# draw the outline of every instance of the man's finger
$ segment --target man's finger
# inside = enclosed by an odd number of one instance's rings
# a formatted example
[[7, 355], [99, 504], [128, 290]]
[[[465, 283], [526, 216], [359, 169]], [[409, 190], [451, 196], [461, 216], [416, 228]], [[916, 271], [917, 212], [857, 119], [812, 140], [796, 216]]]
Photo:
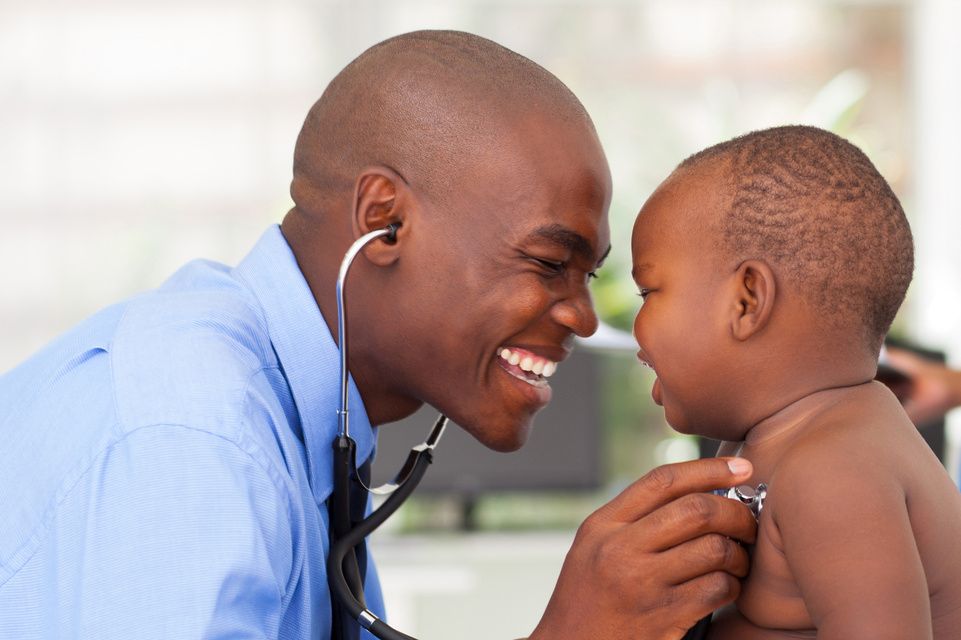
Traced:
[[647, 515], [636, 524], [644, 527], [646, 550], [654, 552], [665, 551], [675, 546], [709, 533], [717, 533], [751, 545], [756, 539], [756, 519], [748, 507], [738, 501], [708, 493], [698, 493], [683, 496]]
[[691, 620], [690, 626], [694, 625], [698, 620], [712, 612], [734, 601], [740, 593], [740, 581], [728, 573], [721, 571], [716, 571], [695, 578], [673, 588], [672, 593], [672, 601], [674, 606]]
[[627, 488], [598, 512], [598, 516], [622, 522], [636, 521], [662, 506], [686, 494], [707, 492], [717, 489], [726, 489], [743, 483], [749, 479], [753, 470], [750, 462], [741, 458], [712, 458], [665, 465], [655, 468]]
[[663, 553], [661, 566], [670, 567], [663, 577], [665, 581], [677, 585], [717, 571], [725, 572], [736, 578], [742, 578], [747, 575], [750, 564], [749, 556], [746, 549], [735, 541], [725, 536], [717, 534], [707, 534], [681, 544]]

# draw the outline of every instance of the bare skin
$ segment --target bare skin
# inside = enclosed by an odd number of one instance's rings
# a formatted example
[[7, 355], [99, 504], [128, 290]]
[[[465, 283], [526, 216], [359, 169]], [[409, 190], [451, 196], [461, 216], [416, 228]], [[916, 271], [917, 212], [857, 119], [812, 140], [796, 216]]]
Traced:
[[751, 483], [766, 482], [769, 486], [756, 544], [751, 548], [752, 568], [735, 606], [727, 607], [712, 624], [710, 638], [764, 639], [816, 637], [822, 639], [955, 637], [961, 621], [961, 555], [957, 550], [956, 532], [961, 530], [961, 497], [890, 391], [872, 380], [877, 357], [859, 345], [858, 339], [818, 322], [817, 312], [763, 259], [734, 262], [713, 242], [712, 223], [726, 204], [722, 169], [701, 168], [677, 171], [656, 191], [639, 214], [632, 241], [635, 280], [645, 301], [634, 323], [641, 361], [653, 367], [658, 377], [652, 393], [675, 430], [727, 440], [719, 455], [744, 455], [755, 467]]
[[760, 518], [758, 540], [752, 552], [753, 566], [735, 606], [716, 617], [710, 638], [948, 638], [955, 637], [961, 621], [961, 561], [955, 533], [961, 526], [961, 510], [957, 491], [926, 444], [911, 425], [892, 394], [877, 382], [813, 393], [752, 428], [743, 444], [726, 442], [721, 452], [732, 453], [737, 450], [755, 464], [755, 479], [769, 483], [769, 497]]
[[[499, 354], [507, 347], [564, 365], [575, 335], [588, 336], [598, 327], [588, 283], [611, 247], [607, 216], [611, 193], [610, 171], [596, 134], [578, 103], [539, 72], [495, 52], [496, 66], [476, 62], [497, 46], [471, 37], [424, 32], [400, 38], [401, 46], [381, 47], [355, 68], [356, 77], [316, 105], [298, 141], [291, 191], [295, 204], [281, 226], [328, 325], [335, 326], [334, 286], [340, 259], [352, 241], [368, 231], [400, 223], [396, 243], [373, 242], [358, 256], [350, 272], [350, 367], [373, 425], [400, 420], [428, 402], [493, 450], [511, 451], [525, 444], [535, 414], [551, 399], [549, 385], [535, 386], [519, 379]], [[734, 540], [753, 541], [757, 526], [745, 507], [703, 492], [747, 481], [751, 465], [730, 467], [726, 460], [707, 460], [658, 468], [587, 519], [577, 534], [548, 607], [531, 638], [556, 640], [625, 637], [655, 640], [679, 637], [703, 615], [735, 598], [748, 567], [747, 553]]]

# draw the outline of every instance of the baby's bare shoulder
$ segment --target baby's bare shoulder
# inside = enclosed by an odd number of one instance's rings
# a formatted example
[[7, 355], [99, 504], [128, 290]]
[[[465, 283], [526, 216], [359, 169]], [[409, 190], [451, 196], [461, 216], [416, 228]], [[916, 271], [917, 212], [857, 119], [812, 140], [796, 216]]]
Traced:
[[[892, 397], [870, 385], [846, 396], [829, 410], [822, 412], [784, 454], [773, 474], [769, 494], [772, 519], [791, 533], [831, 541], [832, 548], [844, 549], [844, 557], [856, 557], [860, 548], [870, 548], [874, 554], [851, 567], [851, 573], [864, 572], [879, 557], [913, 558], [923, 569], [920, 575], [929, 604], [935, 640], [952, 637], [961, 622], [961, 562], [956, 533], [961, 527], [961, 495], [942, 465]], [[858, 589], [869, 594], [878, 588], [878, 580], [864, 582]], [[902, 578], [913, 574], [908, 564], [891, 570]], [[903, 600], [893, 597], [876, 599], [890, 608]], [[818, 560], [815, 556], [803, 558], [809, 564]]]
[[881, 384], [869, 384], [851, 388], [833, 396], [831, 404], [812, 416], [802, 432], [783, 453], [775, 472], [784, 479], [799, 475], [805, 477], [815, 474], [820, 476], [845, 475], [855, 472], [863, 476], [873, 477], [891, 475], [903, 464], [930, 454], [926, 445], [894, 396]]

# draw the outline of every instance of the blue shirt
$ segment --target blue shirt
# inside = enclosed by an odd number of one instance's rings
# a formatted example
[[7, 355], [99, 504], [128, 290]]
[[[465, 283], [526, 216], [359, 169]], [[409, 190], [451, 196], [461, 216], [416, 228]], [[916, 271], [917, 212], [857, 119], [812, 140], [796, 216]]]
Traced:
[[[332, 489], [332, 441], [338, 428], [339, 364], [337, 348], [279, 227], [273, 226], [236, 269], [201, 260], [186, 265], [159, 288], [100, 312], [0, 378], [0, 638], [177, 638], [276, 638], [312, 640], [329, 637], [331, 607], [324, 562], [328, 546], [328, 516], [325, 501]], [[375, 437], [356, 387], [350, 382], [351, 434], [357, 442], [359, 464], [372, 454]], [[383, 602], [375, 571], [369, 562], [366, 603], [375, 614], [383, 615]]]

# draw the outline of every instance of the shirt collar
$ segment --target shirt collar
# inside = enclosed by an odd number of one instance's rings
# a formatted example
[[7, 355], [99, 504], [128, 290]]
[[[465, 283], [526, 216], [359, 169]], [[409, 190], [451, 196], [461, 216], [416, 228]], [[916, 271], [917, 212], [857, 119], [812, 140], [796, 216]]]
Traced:
[[[261, 237], [250, 253], [234, 270], [234, 274], [248, 285], [262, 307], [270, 339], [287, 381], [299, 415], [307, 454], [310, 484], [319, 505], [331, 492], [333, 468], [332, 444], [339, 427], [337, 412], [340, 404], [340, 364], [338, 348], [291, 250], [278, 225], [272, 225]], [[358, 467], [372, 454], [375, 442], [375, 434], [352, 376], [348, 385], [350, 434], [356, 443]]]

